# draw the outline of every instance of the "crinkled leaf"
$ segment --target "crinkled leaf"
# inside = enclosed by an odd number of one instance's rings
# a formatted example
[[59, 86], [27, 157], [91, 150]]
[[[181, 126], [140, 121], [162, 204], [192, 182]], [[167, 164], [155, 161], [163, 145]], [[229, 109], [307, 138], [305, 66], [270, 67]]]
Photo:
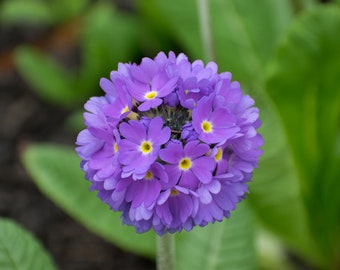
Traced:
[[49, 255], [42, 246], [30, 233], [14, 222], [8, 219], [0, 218], [0, 269], [5, 270], [32, 270], [30, 269], [39, 270], [51, 270], [55, 269], [54, 265]]
[[176, 262], [178, 270], [194, 269], [197, 270], [218, 270], [231, 269], [246, 270], [257, 269], [256, 262], [253, 221], [251, 212], [248, 205], [244, 202], [238, 205], [236, 210], [231, 214], [231, 218], [223, 221], [219, 223], [211, 224], [203, 228], [195, 228], [190, 232], [184, 232], [177, 235], [176, 250]]
[[133, 252], [151, 257], [154, 256], [155, 242], [155, 238], [153, 233], [137, 234], [131, 226], [122, 226], [120, 218], [120, 214], [110, 211], [108, 206], [100, 201], [96, 194], [89, 191], [89, 183], [84, 179], [84, 175], [79, 167], [80, 161], [76, 154], [74, 149], [50, 144], [30, 145], [25, 151], [23, 157], [24, 165], [37, 185], [46, 196], [52, 200], [66, 212], [89, 229], [120, 247]]
[[[340, 153], [339, 149], [340, 141], [339, 137], [340, 131], [339, 121], [340, 117], [340, 83], [339, 79], [340, 61], [340, 9], [335, 6], [327, 6], [314, 9], [305, 14], [293, 25], [283, 41], [273, 64], [266, 88], [277, 108], [285, 126], [285, 130], [294, 155], [295, 163], [298, 169], [304, 197], [308, 206], [313, 232], [326, 258], [336, 253], [336, 249], [340, 239], [339, 231], [340, 191], [337, 187], [340, 176]], [[331, 263], [333, 258], [326, 259]]]
[[28, 82], [41, 97], [51, 102], [63, 105], [70, 105], [77, 101], [75, 89], [73, 88], [74, 78], [62, 67], [55, 61], [37, 50], [26, 46], [17, 49], [15, 53], [15, 62], [19, 72]]

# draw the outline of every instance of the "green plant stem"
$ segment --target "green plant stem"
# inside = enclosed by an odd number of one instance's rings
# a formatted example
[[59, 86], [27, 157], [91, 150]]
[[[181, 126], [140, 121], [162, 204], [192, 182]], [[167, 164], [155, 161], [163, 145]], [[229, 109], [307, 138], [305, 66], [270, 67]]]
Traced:
[[172, 234], [167, 233], [160, 237], [157, 237], [157, 270], [175, 270], [174, 266], [175, 262], [174, 257], [175, 252], [174, 251], [175, 247], [174, 246], [174, 235]]
[[206, 60], [210, 61], [214, 61], [215, 60], [215, 56], [213, 42], [210, 24], [209, 2], [209, 0], [197, 0], [198, 12], [199, 21], [200, 25], [200, 29], [203, 47], [206, 59]]

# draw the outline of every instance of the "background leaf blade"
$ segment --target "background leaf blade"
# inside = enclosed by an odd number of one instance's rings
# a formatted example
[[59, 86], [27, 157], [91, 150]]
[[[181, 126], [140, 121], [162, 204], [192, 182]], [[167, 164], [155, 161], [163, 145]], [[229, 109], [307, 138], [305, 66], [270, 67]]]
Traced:
[[62, 105], [70, 105], [79, 102], [73, 88], [74, 79], [66, 70], [53, 60], [36, 49], [31, 48], [27, 46], [23, 46], [18, 48], [15, 52], [15, 63], [21, 75], [26, 79], [42, 98], [54, 103]]
[[118, 62], [124, 62], [131, 61], [130, 57], [137, 51], [137, 41], [136, 36], [138, 31], [136, 26], [137, 24], [134, 17], [116, 10], [108, 3], [102, 2], [98, 2], [84, 17], [82, 21], [82, 30], [80, 35], [81, 57], [82, 63], [79, 69], [79, 79], [76, 83], [76, 87], [83, 97], [89, 97], [99, 91], [93, 91], [99, 89], [99, 82], [100, 78], [109, 76], [110, 71], [116, 69]]
[[153, 232], [142, 234], [137, 234], [131, 226], [123, 226], [119, 217], [121, 213], [115, 213], [109, 210], [109, 207], [103, 203], [96, 197], [95, 193], [90, 194], [89, 189], [89, 183], [84, 179], [84, 175], [79, 167], [80, 161], [76, 154], [74, 149], [59, 146], [51, 144], [43, 144], [29, 146], [24, 153], [23, 160], [26, 168], [37, 185], [46, 196], [52, 200], [62, 209], [90, 230], [124, 249], [149, 257], [154, 257], [155, 251], [155, 236]]
[[[220, 71], [232, 71], [235, 79], [253, 86], [262, 81], [263, 77], [262, 71], [266, 63], [272, 54], [277, 43], [278, 39], [288, 26], [292, 18], [292, 8], [288, 1], [274, 2], [270, 0], [264, 0], [259, 3], [242, 0], [220, 1], [222, 0], [213, 0], [209, 2], [210, 6], [211, 24], [213, 39], [215, 46], [216, 60], [219, 65]], [[164, 24], [169, 27], [169, 31], [178, 42], [182, 46], [189, 56], [201, 59], [204, 54], [202, 45], [197, 12], [197, 1], [193, 0], [184, 1], [176, 0], [172, 1], [166, 0], [141, 1], [147, 8], [153, 8], [153, 12], [148, 11], [149, 17], [153, 13], [155, 22], [160, 15], [163, 19], [168, 21]], [[213, 59], [203, 59], [206, 61]], [[266, 20], [263, 19], [265, 15]]]
[[18, 269], [27, 270], [31, 269], [42, 270], [52, 270], [56, 269], [49, 255], [43, 248], [39, 242], [28, 232], [22, 228], [14, 222], [8, 219], [0, 218], [0, 268], [4, 270], [13, 270]]
[[188, 269], [203, 270], [207, 269], [212, 270], [232, 269], [245, 270], [257, 269], [254, 242], [254, 230], [252, 216], [250, 209], [246, 202], [243, 202], [238, 205], [236, 210], [231, 213], [231, 218], [207, 226], [203, 228], [198, 227], [189, 232], [184, 232], [176, 235], [177, 263], [177, 270]]
[[284, 125], [287, 136], [299, 174], [299, 178], [303, 193], [303, 197], [308, 210], [309, 223], [311, 227], [314, 238], [317, 242], [324, 258], [324, 264], [330, 269], [336, 268], [336, 255], [339, 251], [338, 243], [340, 238], [339, 231], [340, 191], [337, 183], [340, 176], [339, 166], [340, 162], [339, 144], [340, 94], [340, 84], [338, 78], [338, 73], [340, 69], [340, 55], [339, 51], [340, 43], [340, 9], [334, 5], [315, 8], [302, 15], [291, 28], [280, 47], [270, 72], [266, 88], [277, 108]]
[[16, 23], [20, 22], [32, 24], [44, 24], [49, 25], [54, 23], [56, 19], [49, 8], [48, 4], [41, 1], [17, 0], [12, 0], [10, 1], [2, 1], [0, 4], [0, 17], [1, 22], [6, 23]]

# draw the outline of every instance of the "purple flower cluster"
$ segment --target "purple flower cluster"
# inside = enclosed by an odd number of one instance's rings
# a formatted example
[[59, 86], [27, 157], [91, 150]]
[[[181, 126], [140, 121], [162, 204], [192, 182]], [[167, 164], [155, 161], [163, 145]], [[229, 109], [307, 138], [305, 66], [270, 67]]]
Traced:
[[199, 60], [191, 63], [184, 54], [175, 55], [172, 51], [167, 55], [161, 52], [154, 59], [143, 58], [141, 64], [118, 64], [118, 71], [112, 71], [109, 79], [104, 78], [100, 79], [100, 86], [106, 92], [104, 96], [91, 98], [85, 105], [86, 113], [84, 114], [86, 129], [80, 132], [77, 139], [77, 151], [82, 160], [81, 167], [86, 174], [86, 178], [92, 183], [91, 190], [96, 190], [100, 199], [109, 205], [112, 210], [122, 212], [123, 223], [134, 226], [139, 233], [154, 229], [159, 236], [167, 232], [173, 233], [183, 229], [189, 231], [195, 226], [204, 226], [229, 216], [231, 210], [235, 209], [237, 203], [244, 198], [253, 170], [257, 165], [263, 141], [257, 130], [260, 126], [259, 111], [254, 105], [253, 99], [242, 93], [238, 82], [232, 82], [230, 72], [217, 73], [217, 66], [213, 61], [205, 65]]

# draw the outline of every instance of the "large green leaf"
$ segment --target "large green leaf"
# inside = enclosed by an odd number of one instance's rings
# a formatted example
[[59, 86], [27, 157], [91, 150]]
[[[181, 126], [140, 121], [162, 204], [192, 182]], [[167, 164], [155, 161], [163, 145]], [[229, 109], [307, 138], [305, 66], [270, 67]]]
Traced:
[[288, 1], [279, 1], [265, 0], [260, 2], [243, 0], [241, 1], [237, 0], [229, 1], [217, 0], [211, 2], [211, 10], [212, 14], [211, 18], [212, 28], [216, 50], [216, 59], [222, 70], [228, 70], [232, 71], [234, 78], [250, 85], [255, 85], [262, 80], [264, 67], [271, 56], [273, 52], [278, 39], [287, 27], [291, 21], [292, 11]]
[[340, 131], [339, 121], [340, 117], [340, 83], [339, 79], [340, 61], [340, 9], [335, 6], [327, 6], [314, 9], [302, 16], [292, 27], [280, 47], [268, 79], [267, 90], [277, 107], [285, 126], [285, 130], [291, 147], [293, 151], [295, 163], [299, 171], [300, 181], [309, 212], [314, 234], [329, 262], [333, 262], [331, 257], [340, 252], [338, 245], [340, 238], [339, 232], [340, 190], [337, 185], [340, 175], [340, 153], [339, 149], [340, 141], [339, 135]]
[[[215, 46], [216, 60], [221, 71], [229, 70], [233, 72], [234, 78], [253, 85], [260, 82], [263, 77], [262, 73], [265, 64], [271, 55], [276, 44], [278, 38], [287, 27], [292, 17], [292, 8], [287, 1], [280, 1], [264, 0], [260, 2], [243, 0], [231, 0], [227, 1], [219, 0], [209, 0], [212, 33]], [[204, 54], [200, 34], [197, 1], [193, 0], [182, 1], [180, 0], [146, 0], [142, 2], [142, 9], [146, 11], [149, 16], [154, 15], [154, 24], [158, 25], [157, 21], [162, 17], [162, 23], [168, 27], [172, 34], [184, 48], [189, 55], [196, 58], [203, 58]]]
[[43, 98], [51, 102], [63, 105], [72, 105], [76, 100], [75, 89], [73, 88], [74, 78], [64, 68], [51, 58], [36, 49], [26, 46], [24, 46], [17, 49], [15, 53], [15, 63], [19, 72], [37, 92]]
[[238, 205], [236, 210], [231, 214], [231, 218], [223, 221], [219, 223], [211, 224], [203, 228], [196, 228], [189, 232], [184, 232], [177, 235], [176, 250], [176, 258], [177, 270], [186, 269], [204, 270], [233, 269], [244, 270], [257, 269], [256, 264], [253, 219], [248, 205], [244, 201]]
[[39, 242], [28, 232], [20, 226], [14, 222], [8, 219], [0, 218], [0, 269], [5, 270], [32, 270], [30, 269], [39, 270], [51, 270], [55, 269], [54, 265], [49, 255], [43, 248]]
[[84, 176], [79, 167], [80, 161], [73, 149], [50, 144], [43, 144], [41, 145], [33, 145], [27, 148], [24, 153], [23, 158], [25, 166], [35, 182], [44, 194], [52, 200], [66, 212], [89, 229], [121, 247], [133, 252], [151, 257], [154, 257], [155, 245], [155, 238], [153, 233], [137, 234], [131, 226], [123, 226], [119, 217], [120, 213], [114, 213], [110, 211], [108, 206], [103, 203], [97, 198], [95, 193], [89, 193], [89, 182], [84, 180]]
[[[264, 154], [259, 165], [259, 169], [254, 172], [253, 181], [250, 185], [250, 194], [249, 198], [252, 208], [256, 212], [260, 222], [268, 229], [281, 239], [287, 245], [294, 251], [310, 259], [319, 263], [321, 259], [318, 255], [319, 253], [314, 242], [311, 237], [305, 206], [301, 197], [301, 192], [298, 183], [297, 171], [294, 166], [292, 158], [285, 140], [282, 137], [283, 131], [281, 127], [275, 120], [280, 121], [275, 117], [268, 117], [262, 109], [262, 118], [266, 123], [262, 129], [265, 141]], [[270, 128], [273, 128], [271, 133]]]

